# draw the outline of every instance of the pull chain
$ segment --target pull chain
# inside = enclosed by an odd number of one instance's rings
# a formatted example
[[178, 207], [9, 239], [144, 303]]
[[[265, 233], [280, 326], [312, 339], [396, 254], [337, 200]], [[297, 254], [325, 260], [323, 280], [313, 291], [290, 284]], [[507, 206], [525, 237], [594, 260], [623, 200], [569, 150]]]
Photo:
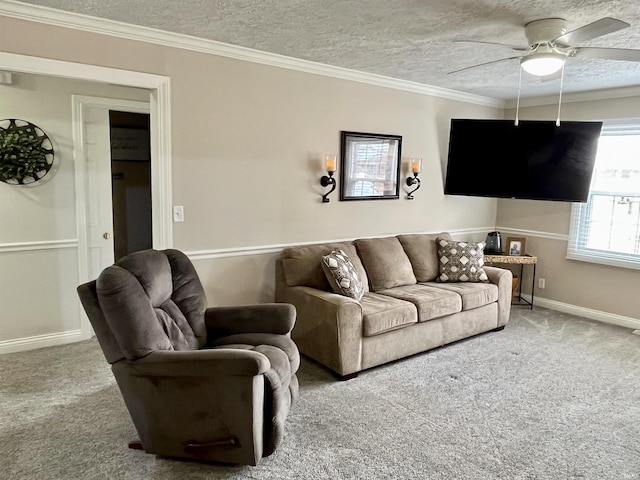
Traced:
[[515, 119], [514, 125], [518, 127], [519, 121], [519, 111], [520, 99], [522, 75], [522, 68], [520, 65], [519, 72], [519, 82], [518, 86], [517, 103]]
[[560, 118], [561, 104], [563, 89], [564, 69], [565, 65], [563, 62], [561, 73], [560, 89], [559, 98], [558, 110], [556, 122], [556, 126], [559, 127], [560, 125]]

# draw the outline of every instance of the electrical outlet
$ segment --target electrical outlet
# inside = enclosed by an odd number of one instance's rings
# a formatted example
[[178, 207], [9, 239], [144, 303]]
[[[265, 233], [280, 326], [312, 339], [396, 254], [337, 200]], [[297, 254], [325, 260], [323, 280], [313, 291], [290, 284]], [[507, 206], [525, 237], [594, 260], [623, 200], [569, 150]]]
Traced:
[[174, 222], [184, 222], [184, 207], [182, 206], [174, 206], [173, 209], [173, 218]]
[[546, 282], [545, 278], [539, 278], [538, 281], [538, 288], [541, 289], [545, 289]]

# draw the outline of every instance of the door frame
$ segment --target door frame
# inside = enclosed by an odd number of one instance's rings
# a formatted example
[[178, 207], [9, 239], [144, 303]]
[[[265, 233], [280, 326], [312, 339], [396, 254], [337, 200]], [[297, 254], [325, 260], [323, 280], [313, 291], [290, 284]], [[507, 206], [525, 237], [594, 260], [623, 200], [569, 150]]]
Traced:
[[[77, 95], [72, 95], [73, 151], [75, 170], [76, 208], [78, 243], [79, 250], [84, 252], [82, 264], [79, 257], [79, 270], [86, 272], [86, 280], [80, 282], [88, 281], [96, 276], [96, 272], [91, 272], [91, 267], [88, 260], [88, 254], [90, 242], [88, 230], [87, 208], [90, 201], [87, 186], [88, 173], [86, 169], [87, 163], [85, 148], [86, 123], [85, 108], [94, 108], [104, 110], [116, 110], [128, 112], [150, 114], [150, 102], [127, 100], [114, 98]], [[153, 155], [150, 163], [153, 169]], [[151, 243], [156, 247], [157, 243], [155, 240]], [[109, 203], [113, 203], [112, 195]], [[154, 209], [152, 200], [152, 215]], [[152, 231], [154, 220], [152, 217]], [[152, 193], [154, 189], [152, 184]]]
[[[19, 73], [26, 73], [105, 83], [147, 89], [150, 93], [150, 130], [152, 209], [152, 228], [153, 248], [159, 249], [172, 248], [173, 236], [171, 206], [172, 201], [171, 178], [171, 126], [170, 103], [170, 78], [165, 76], [51, 59], [4, 52], [0, 52], [0, 64], [3, 70]], [[78, 271], [78, 284], [84, 283], [90, 280], [88, 270], [87, 234], [85, 208], [86, 189], [84, 187], [86, 180], [84, 171], [76, 162], [76, 208]], [[92, 329], [79, 301], [78, 306], [80, 313], [82, 338], [89, 338], [92, 334]], [[78, 126], [74, 121], [73, 129], [74, 135]], [[74, 159], [77, 145], [74, 140]]]

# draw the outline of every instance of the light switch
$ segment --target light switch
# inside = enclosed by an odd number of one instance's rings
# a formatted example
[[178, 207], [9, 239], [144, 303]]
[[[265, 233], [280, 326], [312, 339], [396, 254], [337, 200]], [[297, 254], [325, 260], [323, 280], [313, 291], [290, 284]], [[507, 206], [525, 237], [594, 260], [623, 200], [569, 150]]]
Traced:
[[174, 206], [173, 209], [173, 218], [174, 222], [184, 222], [184, 207], [182, 206]]

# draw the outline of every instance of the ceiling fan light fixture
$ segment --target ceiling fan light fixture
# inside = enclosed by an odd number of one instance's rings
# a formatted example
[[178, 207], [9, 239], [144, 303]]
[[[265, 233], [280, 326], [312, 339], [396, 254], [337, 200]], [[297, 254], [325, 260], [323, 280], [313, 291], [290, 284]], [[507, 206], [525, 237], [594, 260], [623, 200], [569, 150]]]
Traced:
[[537, 76], [544, 76], [552, 74], [560, 70], [563, 66], [566, 59], [565, 55], [557, 53], [533, 53], [521, 58], [521, 67], [528, 73]]

